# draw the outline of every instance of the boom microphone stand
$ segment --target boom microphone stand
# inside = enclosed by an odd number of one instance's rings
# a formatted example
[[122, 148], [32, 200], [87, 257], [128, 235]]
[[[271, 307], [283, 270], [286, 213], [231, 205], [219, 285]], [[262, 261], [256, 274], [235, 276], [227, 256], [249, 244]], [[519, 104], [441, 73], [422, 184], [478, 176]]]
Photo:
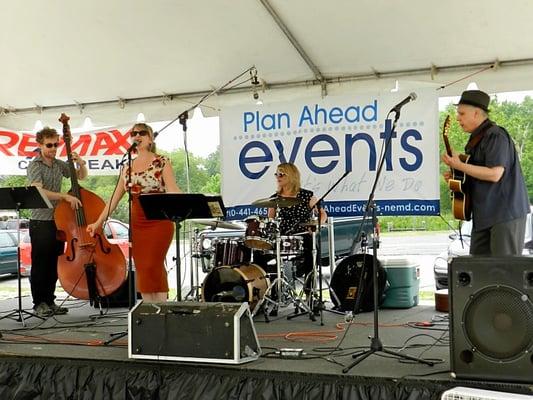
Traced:
[[[170, 121], [158, 131], [153, 133], [155, 139], [159, 134], [177, 121], [181, 124], [184, 137], [184, 144], [186, 168], [185, 169], [186, 176], [187, 192], [190, 193], [190, 177], [189, 154], [187, 146], [187, 120], [189, 117], [189, 113], [191, 112], [209, 98], [214, 95], [224, 91], [224, 89], [234, 87], [243, 83], [243, 81], [232, 86], [229, 86], [245, 75], [255, 70], [256, 72], [255, 66], [251, 66], [221, 86], [204, 95], [200, 100], [184, 111], [180, 113], [177, 117]], [[178, 301], [181, 301], [181, 277], [180, 260], [176, 259], [179, 257], [179, 243], [180, 245], [179, 230], [180, 226], [179, 221], [176, 220], [176, 243], [176, 258], [173, 258], [176, 264], [177, 284], [177, 297]], [[189, 222], [187, 232], [191, 233], [191, 226]], [[193, 293], [193, 288], [191, 286], [191, 292], [186, 297]], [[254, 75], [252, 73], [252, 84], [255, 84], [253, 80]], [[192, 262], [191, 260], [191, 276], [192, 274]], [[248, 77], [244, 82], [251, 80]]]
[[[374, 311], [374, 335], [371, 339], [371, 344], [369, 349], [352, 355], [354, 361], [348, 366], [341, 371], [346, 374], [356, 365], [371, 355], [377, 352], [381, 352], [387, 354], [403, 359], [414, 361], [428, 365], [433, 366], [434, 362], [429, 361], [416, 357], [390, 350], [384, 347], [379, 336], [378, 301], [378, 271], [377, 244], [373, 243], [373, 265], [372, 272]], [[376, 175], [370, 195], [365, 210], [365, 218], [370, 209], [372, 213], [372, 220], [375, 238], [378, 231], [377, 224], [375, 196], [375, 192], [380, 176], [387, 152], [390, 146], [400, 114], [400, 107], [397, 106], [389, 112], [388, 117], [393, 110], [395, 113], [395, 117], [390, 135], [386, 137], [384, 145], [384, 151], [381, 157]]]

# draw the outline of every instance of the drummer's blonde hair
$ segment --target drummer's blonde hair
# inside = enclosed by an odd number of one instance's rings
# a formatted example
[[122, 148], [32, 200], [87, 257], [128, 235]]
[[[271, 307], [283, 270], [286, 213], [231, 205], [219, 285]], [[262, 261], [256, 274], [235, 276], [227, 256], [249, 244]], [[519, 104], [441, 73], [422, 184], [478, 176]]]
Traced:
[[301, 188], [300, 177], [300, 173], [298, 169], [294, 164], [290, 163], [282, 163], [277, 166], [277, 172], [280, 172], [286, 174], [288, 181], [288, 188], [292, 193], [297, 194]]

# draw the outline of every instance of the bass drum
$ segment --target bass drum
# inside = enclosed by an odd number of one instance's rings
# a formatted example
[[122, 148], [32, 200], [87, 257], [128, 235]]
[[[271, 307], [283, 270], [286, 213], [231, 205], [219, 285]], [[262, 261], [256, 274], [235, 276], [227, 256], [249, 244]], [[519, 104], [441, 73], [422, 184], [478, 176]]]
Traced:
[[202, 300], [206, 302], [227, 302], [234, 303], [248, 302], [252, 312], [260, 299], [262, 299], [270, 283], [264, 270], [259, 266], [255, 264], [245, 264], [236, 267], [228, 266], [217, 267], [206, 276], [202, 285]]
[[[357, 254], [346, 257], [342, 260], [336, 268], [332, 276], [330, 287], [331, 298], [334, 304], [336, 309], [343, 311], [366, 312], [374, 310], [372, 269], [374, 257], [369, 254]], [[385, 298], [384, 293], [387, 279], [385, 270], [378, 259], [378, 304], [381, 305]], [[355, 310], [355, 306], [358, 296], [361, 296], [359, 306], [359, 310]], [[363, 274], [363, 278], [361, 282], [361, 274]]]

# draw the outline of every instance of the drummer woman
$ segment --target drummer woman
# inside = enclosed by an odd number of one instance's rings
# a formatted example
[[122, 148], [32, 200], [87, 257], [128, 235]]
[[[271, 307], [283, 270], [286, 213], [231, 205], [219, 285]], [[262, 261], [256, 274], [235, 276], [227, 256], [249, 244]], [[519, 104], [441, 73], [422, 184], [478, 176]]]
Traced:
[[[300, 182], [300, 173], [297, 167], [291, 163], [282, 163], [277, 166], [275, 175], [277, 184], [277, 190], [274, 196], [279, 196], [289, 198], [296, 198], [300, 200], [298, 204], [288, 207], [279, 208], [278, 220], [280, 233], [282, 236], [293, 235], [307, 231], [306, 224], [313, 220], [313, 216], [318, 214], [321, 224], [326, 222], [327, 216], [325, 210], [321, 208], [318, 213], [316, 206], [317, 200], [312, 191], [302, 188]], [[303, 258], [300, 263], [297, 263], [297, 275], [302, 276], [311, 272], [313, 264], [312, 253], [312, 237], [307, 232], [304, 236], [304, 251]], [[276, 210], [272, 208], [268, 208], [268, 217], [272, 218], [276, 217]]]

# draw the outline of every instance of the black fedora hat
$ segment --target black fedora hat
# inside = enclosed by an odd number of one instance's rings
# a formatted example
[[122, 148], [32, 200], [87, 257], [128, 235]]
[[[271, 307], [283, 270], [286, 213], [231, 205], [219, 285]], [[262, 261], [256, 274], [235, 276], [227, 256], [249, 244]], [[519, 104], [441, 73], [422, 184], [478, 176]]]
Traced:
[[482, 91], [478, 90], [468, 90], [463, 92], [459, 101], [456, 105], [465, 104], [477, 107], [487, 112], [489, 111], [488, 107], [490, 102], [490, 96], [486, 93]]

